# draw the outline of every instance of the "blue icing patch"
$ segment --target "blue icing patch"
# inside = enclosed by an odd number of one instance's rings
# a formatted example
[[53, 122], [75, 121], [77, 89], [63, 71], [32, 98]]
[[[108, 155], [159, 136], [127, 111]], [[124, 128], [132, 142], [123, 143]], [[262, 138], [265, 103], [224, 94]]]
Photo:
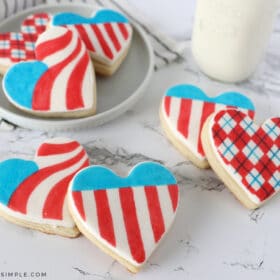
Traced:
[[36, 163], [32, 161], [28, 161], [19, 159], [10, 159], [0, 163], [0, 202], [5, 205], [8, 205], [10, 198], [19, 185], [27, 178], [34, 173], [39, 169]]
[[216, 103], [222, 104], [230, 106], [234, 106], [250, 110], [255, 110], [254, 106], [251, 100], [245, 96], [240, 93], [236, 92], [226, 92], [216, 97], [209, 97], [199, 88], [195, 86], [186, 84], [181, 84], [183, 85], [178, 85], [171, 88], [166, 92], [166, 96], [169, 96], [181, 98], [192, 99], [199, 100], [207, 102]]
[[117, 12], [116, 11], [103, 9], [103, 10], [96, 11], [98, 12], [91, 18], [87, 18], [73, 13], [61, 13], [57, 14], [53, 17], [52, 24], [56, 26], [72, 24], [99, 24], [112, 22], [119, 23], [128, 23], [128, 20], [121, 14]]
[[100, 166], [92, 166], [85, 169], [78, 173], [74, 178], [72, 185], [72, 191], [93, 190], [106, 189], [119, 188], [131, 186], [133, 187], [149, 185], [159, 185], [176, 184], [176, 180], [174, 176], [164, 167], [157, 163], [149, 162], [145, 162], [135, 166], [127, 177], [124, 178], [119, 176], [106, 167]]
[[28, 109], [32, 109], [32, 101], [34, 89], [36, 85], [38, 80], [48, 69], [47, 65], [39, 61], [33, 62], [23, 62], [16, 64], [10, 68], [4, 77], [3, 82], [3, 86], [5, 93], [12, 101], [21, 106]]

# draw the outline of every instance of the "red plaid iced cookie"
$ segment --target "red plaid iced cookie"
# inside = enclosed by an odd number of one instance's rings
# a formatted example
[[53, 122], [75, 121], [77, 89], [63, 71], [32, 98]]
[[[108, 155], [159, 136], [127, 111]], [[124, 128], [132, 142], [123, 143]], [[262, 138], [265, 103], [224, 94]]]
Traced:
[[155, 249], [166, 234], [170, 227], [175, 217], [178, 204], [179, 194], [176, 180], [172, 174], [164, 167], [159, 164], [151, 162], [145, 162], [135, 166], [126, 178], [120, 177], [107, 168], [100, 166], [92, 166], [85, 169], [78, 173], [73, 179], [70, 185], [68, 199], [70, 211], [80, 231], [101, 249], [116, 259], [133, 272], [137, 272], [143, 265]]
[[132, 37], [132, 27], [127, 18], [118, 12], [107, 9], [100, 9], [95, 11], [91, 18], [86, 18], [77, 14], [69, 13], [60, 13], [55, 15], [52, 19], [52, 25], [57, 26], [67, 26], [69, 29], [78, 31], [79, 34], [91, 55], [93, 60], [96, 72], [105, 75], [112, 75], [118, 68], [127, 55], [130, 45]]
[[82, 146], [77, 142], [73, 140], [64, 138], [55, 138], [45, 141], [37, 150], [36, 155], [34, 160], [24, 160], [16, 158], [7, 160], [0, 163], [0, 215], [12, 222], [20, 225], [45, 232], [70, 237], [78, 236], [79, 232], [71, 216], [67, 207], [66, 195], [69, 183], [75, 174], [82, 168], [89, 166], [89, 161], [86, 153]]
[[48, 23], [50, 19], [50, 15], [46, 13], [37, 13], [27, 17], [22, 23], [20, 32], [12, 32], [0, 33], [0, 71], [3, 75], [8, 68], [12, 65], [21, 61], [35, 60], [35, 53], [34, 51], [35, 47], [35, 43], [39, 35], [44, 32]]
[[222, 180], [241, 202], [247, 207], [251, 209], [259, 207], [268, 199], [277, 193], [280, 187], [280, 118], [271, 118], [267, 120], [259, 127], [249, 116], [238, 110], [223, 110], [210, 117], [203, 129], [202, 136], [203, 146], [210, 165]]
[[160, 110], [160, 115], [162, 126], [168, 138], [179, 151], [196, 165], [201, 168], [205, 168], [209, 167], [202, 145], [201, 138], [201, 132], [204, 123], [211, 114], [222, 109], [236, 107], [253, 117], [254, 115], [254, 106], [248, 97], [246, 97], [239, 93], [233, 92], [226, 92], [214, 97], [209, 97], [199, 88], [195, 86], [186, 84], [181, 84], [168, 89], [163, 98]]

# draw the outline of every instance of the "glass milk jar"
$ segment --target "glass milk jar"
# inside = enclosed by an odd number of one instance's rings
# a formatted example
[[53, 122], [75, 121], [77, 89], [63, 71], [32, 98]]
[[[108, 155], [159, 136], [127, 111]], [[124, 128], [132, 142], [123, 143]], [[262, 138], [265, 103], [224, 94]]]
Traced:
[[279, 5], [279, 0], [197, 0], [196, 12], [192, 38], [192, 51], [195, 59], [201, 70], [211, 77], [226, 82], [235, 82], [243, 80], [249, 77], [255, 70], [262, 57], [270, 35], [272, 30], [273, 24]]

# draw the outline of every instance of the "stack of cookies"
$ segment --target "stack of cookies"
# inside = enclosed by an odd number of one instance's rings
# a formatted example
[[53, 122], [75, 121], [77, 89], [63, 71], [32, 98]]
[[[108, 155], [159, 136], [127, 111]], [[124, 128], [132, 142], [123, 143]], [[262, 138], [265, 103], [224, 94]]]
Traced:
[[44, 13], [35, 14], [28, 17], [22, 22], [21, 31], [0, 34], [0, 72], [4, 74], [3, 83], [4, 92], [10, 103], [27, 113], [42, 117], [77, 118], [95, 114], [97, 105], [95, 72], [101, 75], [110, 76], [118, 69], [125, 58], [130, 47], [133, 30], [126, 17], [115, 11], [107, 9], [97, 9], [90, 19], [73, 13], [60, 13], [52, 15]]

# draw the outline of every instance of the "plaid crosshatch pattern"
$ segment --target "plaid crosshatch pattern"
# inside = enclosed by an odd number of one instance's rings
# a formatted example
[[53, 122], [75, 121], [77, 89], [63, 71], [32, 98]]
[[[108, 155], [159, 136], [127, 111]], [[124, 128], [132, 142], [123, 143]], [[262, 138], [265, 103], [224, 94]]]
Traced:
[[0, 33], [0, 59], [7, 59], [12, 63], [16, 63], [22, 61], [31, 60], [35, 60], [35, 55], [34, 51], [35, 47], [35, 43], [38, 37], [38, 35], [45, 31], [47, 24], [49, 20], [49, 15], [45, 13], [42, 13], [29, 16], [24, 20], [21, 26], [21, 32], [14, 32]]
[[257, 126], [249, 116], [240, 111], [234, 110], [222, 110], [214, 118], [214, 123], [212, 127], [212, 133], [215, 145], [223, 161], [229, 168], [233, 175], [237, 177], [248, 190], [262, 201], [267, 198], [276, 191], [280, 186], [280, 118], [273, 118], [266, 121], [261, 127]]
[[50, 19], [48, 14], [44, 13], [37, 13], [39, 14], [32, 15], [28, 17], [23, 21], [21, 29], [22, 32], [28, 34], [40, 34], [45, 31], [47, 25]]

